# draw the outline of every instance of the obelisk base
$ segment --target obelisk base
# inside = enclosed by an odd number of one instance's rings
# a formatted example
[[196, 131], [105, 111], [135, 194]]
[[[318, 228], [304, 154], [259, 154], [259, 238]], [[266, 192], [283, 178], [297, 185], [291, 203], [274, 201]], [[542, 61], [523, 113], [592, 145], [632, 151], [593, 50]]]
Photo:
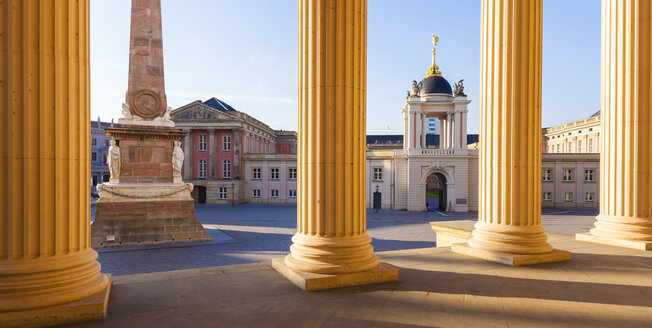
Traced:
[[611, 238], [599, 236], [594, 235], [589, 232], [587, 233], [576, 233], [576, 240], [580, 241], [589, 242], [607, 245], [612, 246], [616, 246], [634, 249], [643, 250], [652, 250], [652, 241], [648, 241], [626, 240]]
[[394, 281], [398, 281], [398, 268], [384, 263], [379, 263], [378, 267], [373, 270], [355, 273], [343, 274], [320, 274], [294, 271], [285, 264], [285, 257], [272, 259], [272, 267], [286, 278], [305, 291], [313, 291], [353, 286], [372, 284]]
[[36, 327], [49, 326], [84, 321], [102, 319], [106, 317], [112, 280], [111, 274], [105, 274], [109, 281], [107, 287], [99, 293], [82, 300], [50, 307], [20, 311], [12, 312], [0, 312], [0, 327]]
[[555, 249], [552, 252], [540, 254], [514, 254], [489, 251], [469, 246], [468, 243], [455, 243], [451, 245], [451, 251], [455, 253], [478, 258], [488, 261], [499, 263], [512, 266], [522, 266], [546, 263], [567, 261], [571, 259], [571, 252]]

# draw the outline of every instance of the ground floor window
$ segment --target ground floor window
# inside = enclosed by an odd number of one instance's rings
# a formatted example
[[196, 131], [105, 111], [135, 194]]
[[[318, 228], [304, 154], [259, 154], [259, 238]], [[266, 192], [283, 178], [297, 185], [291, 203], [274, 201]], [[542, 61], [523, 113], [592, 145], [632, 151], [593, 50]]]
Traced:
[[564, 200], [567, 202], [572, 202], [573, 200], [573, 192], [565, 192], [564, 195]]
[[278, 198], [279, 196], [279, 190], [275, 189], [272, 189], [271, 192], [271, 198]]
[[552, 199], [552, 193], [550, 192], [544, 192], [543, 195], [543, 200], [546, 201], [551, 201]]
[[592, 192], [587, 192], [585, 196], [585, 201], [588, 202], [593, 202], [594, 200], [594, 193]]
[[254, 189], [253, 192], [252, 197], [255, 198], [260, 198], [260, 189]]
[[219, 190], [219, 199], [223, 200], [227, 198], [227, 188], [225, 187], [220, 187]]
[[296, 190], [289, 190], [289, 197], [292, 198], [296, 198]]

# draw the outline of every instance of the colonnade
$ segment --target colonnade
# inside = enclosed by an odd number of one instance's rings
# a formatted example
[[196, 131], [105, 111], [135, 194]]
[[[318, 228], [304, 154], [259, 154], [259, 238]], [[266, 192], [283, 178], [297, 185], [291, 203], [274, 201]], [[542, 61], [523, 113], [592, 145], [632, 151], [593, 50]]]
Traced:
[[[88, 0], [34, 1], [0, 1], [0, 240], [0, 325], [8, 320], [41, 320], [36, 312], [105, 294], [109, 284], [90, 245], [89, 212], [89, 34]], [[366, 31], [367, 0], [299, 0], [299, 180], [297, 230], [288, 257], [272, 262], [275, 268], [306, 289], [317, 289], [398, 279], [396, 269], [377, 262], [366, 231], [365, 200]], [[493, 260], [509, 258], [512, 265], [568, 260], [571, 254], [551, 248], [540, 221], [540, 152], [542, 0], [482, 0], [480, 202], [479, 219], [470, 242], [453, 251]], [[603, 0], [603, 17], [601, 185], [602, 201], [596, 226], [586, 238], [600, 242], [648, 249], [652, 239], [652, 184], [651, 75], [652, 4], [646, 0]], [[76, 316], [88, 319], [106, 314], [100, 310]]]

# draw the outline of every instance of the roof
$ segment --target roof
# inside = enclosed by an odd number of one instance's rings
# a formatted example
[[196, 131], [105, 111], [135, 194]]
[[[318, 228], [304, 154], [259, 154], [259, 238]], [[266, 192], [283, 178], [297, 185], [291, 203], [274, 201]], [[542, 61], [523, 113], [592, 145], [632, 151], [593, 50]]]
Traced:
[[453, 94], [452, 89], [448, 81], [444, 77], [440, 76], [430, 76], [423, 79], [421, 83], [421, 88], [420, 95], [435, 94], [446, 94], [451, 95]]
[[590, 117], [593, 117], [600, 116], [601, 110], [598, 110], [598, 111], [591, 115]]
[[[403, 144], [403, 135], [366, 135], [367, 144], [373, 145], [374, 144]], [[435, 134], [427, 134], [426, 137], [426, 145], [439, 145], [439, 135]], [[479, 134], [467, 134], [467, 144], [471, 144], [479, 141]]]
[[[102, 128], [107, 127], [111, 127], [112, 125], [112, 123], [110, 122], [100, 122]], [[96, 121], [91, 121], [91, 127], [98, 127], [98, 122]]]
[[204, 103], [204, 104], [221, 111], [236, 111], [233, 107], [222, 101], [214, 97], [202, 103]]

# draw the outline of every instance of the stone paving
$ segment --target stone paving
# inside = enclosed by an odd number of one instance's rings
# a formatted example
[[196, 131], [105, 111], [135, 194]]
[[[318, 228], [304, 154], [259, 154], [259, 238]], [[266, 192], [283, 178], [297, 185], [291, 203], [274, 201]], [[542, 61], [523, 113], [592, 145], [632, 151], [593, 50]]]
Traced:
[[73, 327], [313, 327], [579, 327], [652, 327], [652, 252], [614, 247], [575, 241], [572, 235], [550, 233], [550, 242], [557, 248], [573, 251], [572, 261], [521, 267], [512, 267], [452, 253], [449, 247], [411, 249], [376, 253], [381, 260], [399, 268], [399, 281], [395, 282], [315, 292], [304, 292], [272, 269], [268, 262], [123, 276], [115, 277], [110, 299], [108, 317], [103, 320], [68, 326]]
[[[196, 204], [196, 215], [210, 234], [226, 241], [218, 243], [194, 243], [190, 245], [177, 244], [179, 247], [165, 248], [150, 247], [128, 248], [124, 251], [100, 252], [99, 257], [103, 272], [121, 275], [187, 269], [271, 261], [275, 257], [281, 257], [288, 253], [292, 236], [296, 231], [296, 205], [275, 205], [251, 204], [231, 206], [227, 205]], [[462, 219], [476, 219], [478, 213], [450, 213], [391, 211], [385, 210], [377, 212], [369, 210], [367, 214], [367, 226], [369, 235], [373, 238], [372, 244], [376, 252], [430, 247], [434, 245], [435, 235], [428, 222]], [[551, 232], [570, 233], [577, 231], [589, 231], [598, 209], [544, 209], [543, 223]]]

